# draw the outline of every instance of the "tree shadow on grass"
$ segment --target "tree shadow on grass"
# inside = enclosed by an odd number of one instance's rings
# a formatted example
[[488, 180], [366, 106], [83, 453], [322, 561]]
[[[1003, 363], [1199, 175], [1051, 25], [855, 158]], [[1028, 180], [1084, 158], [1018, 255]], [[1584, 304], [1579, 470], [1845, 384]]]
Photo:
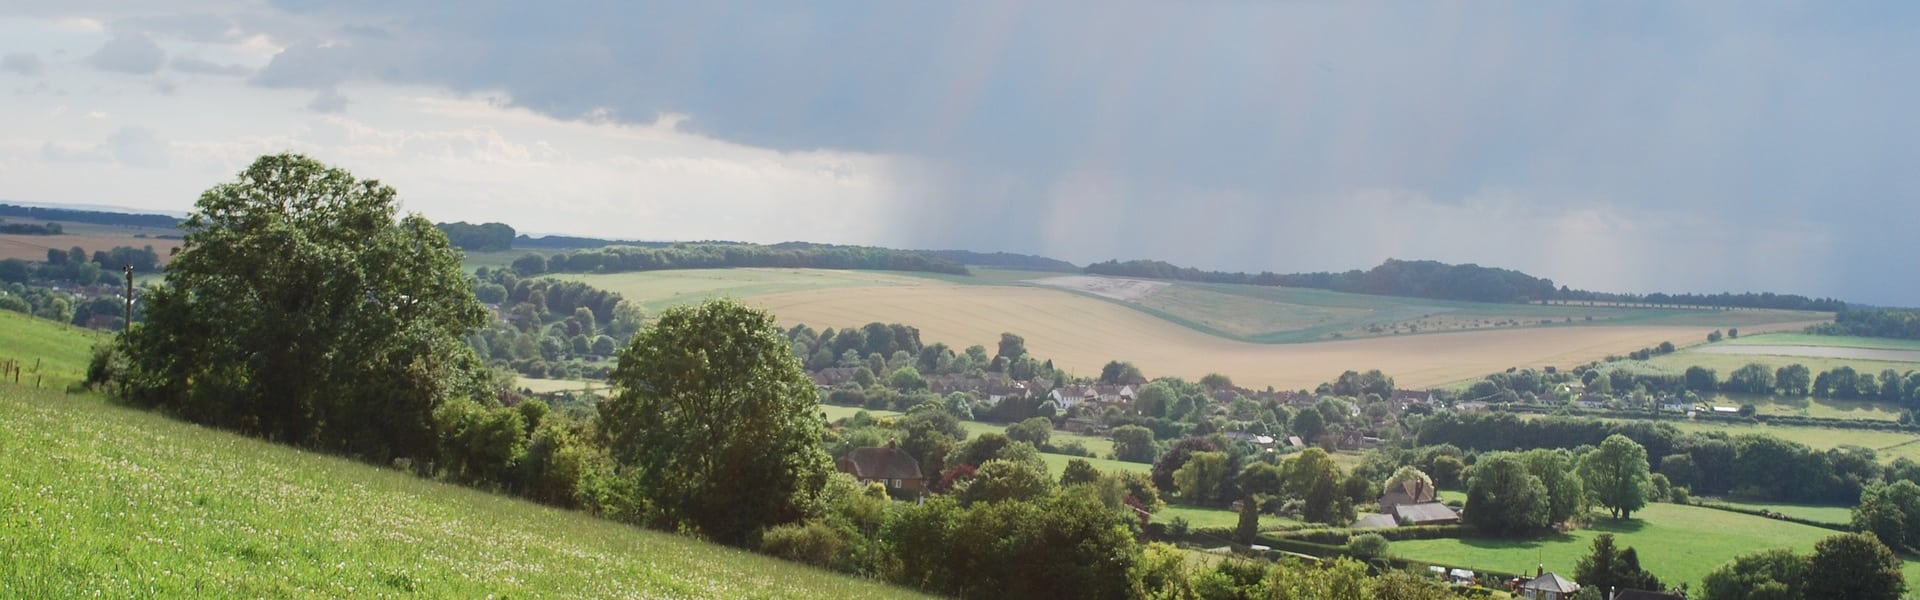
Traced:
[[1639, 519], [1632, 519], [1620, 520], [1608, 518], [1603, 518], [1590, 523], [1589, 529], [1605, 533], [1633, 533], [1641, 531], [1648, 526], [1646, 521]]

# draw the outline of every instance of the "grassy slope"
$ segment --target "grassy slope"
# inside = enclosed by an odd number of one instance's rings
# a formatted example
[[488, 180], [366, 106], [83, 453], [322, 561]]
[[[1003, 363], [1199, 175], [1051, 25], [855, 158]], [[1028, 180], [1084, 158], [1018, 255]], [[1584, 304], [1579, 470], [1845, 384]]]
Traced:
[[39, 374], [43, 376], [42, 388], [63, 389], [69, 384], [83, 380], [90, 357], [92, 344], [107, 337], [94, 331], [7, 311], [0, 311], [0, 361], [15, 359], [22, 361], [23, 369], [19, 384], [33, 386], [35, 362], [40, 361]]
[[108, 597], [372, 597], [410, 592], [429, 597], [891, 597], [907, 593], [765, 557], [379, 469], [189, 425], [84, 397], [0, 385], [0, 532], [0, 593], [0, 598], [102, 595]]
[[[1581, 530], [1537, 540], [1451, 539], [1392, 542], [1390, 554], [1434, 563], [1511, 572], [1531, 572], [1536, 564], [1570, 577], [1579, 558], [1590, 552], [1593, 538], [1602, 532], [1613, 533], [1619, 545], [1636, 547], [1642, 566], [1669, 583], [1686, 582], [1695, 587], [1708, 571], [1739, 555], [1769, 548], [1783, 547], [1809, 553], [1816, 541], [1837, 533], [1830, 530], [1725, 511], [1661, 503], [1650, 505], [1632, 521], [1621, 523], [1600, 522], [1595, 529]], [[1907, 562], [1904, 570], [1910, 580], [1920, 573], [1920, 563]]]
[[1851, 522], [1853, 506], [1795, 504], [1717, 500], [1730, 505], [1758, 510], [1769, 510], [1796, 518], [1843, 525]]

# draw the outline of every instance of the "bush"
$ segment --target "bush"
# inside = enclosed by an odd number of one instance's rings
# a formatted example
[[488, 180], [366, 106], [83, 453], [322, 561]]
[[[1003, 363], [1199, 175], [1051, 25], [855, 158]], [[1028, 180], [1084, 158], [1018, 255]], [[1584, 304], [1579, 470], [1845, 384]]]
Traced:
[[1348, 550], [1354, 557], [1366, 560], [1385, 556], [1390, 542], [1382, 535], [1375, 533], [1367, 533], [1353, 537], [1348, 544]]
[[762, 552], [773, 556], [822, 568], [830, 568], [843, 547], [848, 543], [842, 532], [826, 524], [816, 521], [803, 524], [790, 524], [773, 527], [765, 531], [761, 545]]

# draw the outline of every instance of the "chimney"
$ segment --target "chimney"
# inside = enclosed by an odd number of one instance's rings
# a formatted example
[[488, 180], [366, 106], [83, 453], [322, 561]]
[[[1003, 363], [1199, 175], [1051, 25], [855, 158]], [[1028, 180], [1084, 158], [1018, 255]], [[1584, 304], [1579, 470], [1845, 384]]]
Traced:
[[1543, 564], [1537, 564], [1536, 577], [1544, 577], [1544, 568]]
[[887, 443], [887, 448], [892, 449], [897, 448], [898, 443], [896, 439], [890, 438]]

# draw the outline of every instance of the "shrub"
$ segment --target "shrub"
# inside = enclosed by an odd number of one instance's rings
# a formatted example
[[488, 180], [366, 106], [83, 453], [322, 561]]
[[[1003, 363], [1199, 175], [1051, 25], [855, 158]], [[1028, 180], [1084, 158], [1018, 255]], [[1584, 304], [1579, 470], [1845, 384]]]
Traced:
[[823, 568], [830, 568], [843, 547], [848, 543], [842, 532], [826, 524], [816, 521], [803, 524], [789, 524], [772, 527], [765, 531], [761, 545], [762, 552], [774, 556]]
[[1386, 555], [1389, 542], [1384, 536], [1376, 533], [1367, 533], [1353, 537], [1348, 544], [1348, 550], [1354, 557], [1368, 560]]

